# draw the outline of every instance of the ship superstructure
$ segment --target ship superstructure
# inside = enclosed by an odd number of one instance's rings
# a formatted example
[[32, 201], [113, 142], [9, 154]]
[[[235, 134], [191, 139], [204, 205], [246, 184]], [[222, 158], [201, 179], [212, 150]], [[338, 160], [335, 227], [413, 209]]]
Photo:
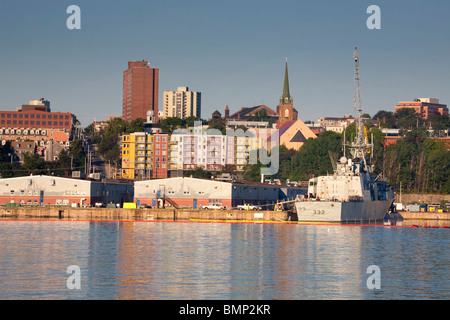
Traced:
[[390, 186], [381, 178], [372, 176], [372, 167], [366, 162], [373, 154], [373, 143], [369, 143], [362, 118], [361, 91], [359, 81], [359, 58], [355, 47], [355, 96], [354, 100], [355, 110], [358, 114], [356, 122], [356, 137], [350, 146], [351, 154], [350, 158], [345, 157], [345, 141], [344, 145], [344, 154], [334, 166], [334, 173], [329, 175], [316, 177], [309, 179], [308, 194], [296, 200], [295, 205], [299, 221], [324, 221], [335, 222], [377, 220], [383, 219], [394, 201], [394, 194]]

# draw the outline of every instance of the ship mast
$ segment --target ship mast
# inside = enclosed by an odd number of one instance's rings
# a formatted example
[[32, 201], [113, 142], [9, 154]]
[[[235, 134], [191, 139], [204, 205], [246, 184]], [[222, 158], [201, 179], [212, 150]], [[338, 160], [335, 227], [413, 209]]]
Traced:
[[356, 137], [351, 146], [353, 159], [358, 158], [364, 163], [364, 168], [366, 168], [366, 164], [365, 153], [369, 146], [365, 138], [364, 125], [362, 118], [362, 109], [361, 92], [360, 77], [359, 64], [359, 60], [357, 52], [357, 48], [355, 46], [354, 59], [355, 66], [354, 89], [354, 103], [355, 111], [357, 115], [356, 124]]

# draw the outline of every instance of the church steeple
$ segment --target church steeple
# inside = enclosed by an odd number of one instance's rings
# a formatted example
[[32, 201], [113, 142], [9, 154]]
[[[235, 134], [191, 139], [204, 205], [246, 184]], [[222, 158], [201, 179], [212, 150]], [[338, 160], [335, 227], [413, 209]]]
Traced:
[[286, 59], [285, 72], [284, 79], [283, 92], [277, 107], [277, 112], [278, 116], [277, 127], [280, 128], [286, 121], [295, 120], [297, 119], [298, 115], [297, 111], [293, 107], [293, 99], [290, 95], [288, 74], [287, 57]]
[[283, 93], [282, 97], [284, 101], [285, 98], [290, 98], [289, 85], [288, 74], [287, 57], [286, 60], [285, 73], [284, 80]]
[[288, 72], [287, 57], [286, 59], [285, 72], [284, 79], [283, 92], [282, 96], [280, 100], [280, 105], [291, 105], [293, 104], [293, 100], [291, 96], [290, 95], [289, 85]]

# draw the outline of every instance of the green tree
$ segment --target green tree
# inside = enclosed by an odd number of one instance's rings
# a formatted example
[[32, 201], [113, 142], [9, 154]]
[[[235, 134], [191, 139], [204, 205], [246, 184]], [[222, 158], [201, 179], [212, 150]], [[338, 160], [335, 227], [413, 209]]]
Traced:
[[[139, 132], [143, 132], [144, 130], [144, 124], [146, 120], [142, 118], [136, 118], [126, 123], [124, 133], [130, 133]], [[121, 132], [116, 132], [119, 134], [121, 134]]]
[[28, 174], [44, 174], [48, 171], [45, 169], [48, 169], [45, 162], [43, 158], [36, 154], [25, 153], [22, 168], [24, 171], [28, 171]]
[[434, 130], [446, 130], [450, 129], [450, 117], [447, 115], [436, 115], [434, 114], [429, 116], [426, 122], [427, 127], [430, 126]]
[[184, 123], [185, 122], [181, 119], [176, 117], [170, 117], [163, 119], [161, 122], [161, 129], [163, 133], [171, 135], [174, 131], [178, 129], [183, 127]]
[[381, 110], [382, 111], [379, 111], [374, 115], [372, 119], [375, 120], [379, 121], [380, 127], [387, 128], [397, 128], [397, 119], [394, 113], [393, 112]]
[[214, 129], [218, 130], [224, 135], [226, 135], [226, 126], [224, 120], [225, 119], [213, 119], [209, 121], [208, 126], [209, 124], [208, 129]]
[[293, 170], [290, 176], [291, 180], [304, 181], [309, 179], [313, 176], [322, 175], [333, 172], [333, 165], [330, 158], [330, 153], [336, 156], [341, 154], [342, 146], [342, 139], [340, 135], [331, 131], [326, 131], [320, 135], [315, 139], [308, 139], [300, 149], [293, 157]]
[[398, 128], [405, 129], [410, 129], [418, 127], [422, 125], [423, 121], [420, 117], [415, 111], [414, 109], [406, 108], [401, 108], [395, 113], [396, 119], [397, 117], [397, 124]]
[[399, 190], [401, 183], [403, 192], [427, 193], [427, 192], [448, 194], [450, 191], [449, 177], [450, 171], [450, 152], [443, 141], [427, 138], [425, 129], [415, 129], [410, 132], [407, 132], [404, 137], [386, 148], [384, 163], [384, 171], [389, 183], [393, 186], [395, 190]]
[[214, 175], [214, 173], [206, 170], [203, 167], [199, 166], [198, 166], [194, 169], [188, 170], [184, 172], [184, 176], [186, 177], [190, 177], [191, 176], [194, 178], [211, 178], [212, 175]]

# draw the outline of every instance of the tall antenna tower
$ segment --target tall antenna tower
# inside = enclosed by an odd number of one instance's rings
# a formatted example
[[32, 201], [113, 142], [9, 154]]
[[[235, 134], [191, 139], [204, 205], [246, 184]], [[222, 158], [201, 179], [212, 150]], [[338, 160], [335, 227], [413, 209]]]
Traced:
[[359, 158], [365, 162], [365, 154], [366, 150], [369, 146], [365, 138], [364, 125], [362, 118], [362, 112], [361, 89], [360, 80], [359, 59], [357, 51], [357, 47], [355, 47], [354, 56], [355, 69], [354, 84], [354, 105], [357, 118], [356, 125], [356, 136], [355, 140], [352, 144], [352, 154], [354, 158]]

